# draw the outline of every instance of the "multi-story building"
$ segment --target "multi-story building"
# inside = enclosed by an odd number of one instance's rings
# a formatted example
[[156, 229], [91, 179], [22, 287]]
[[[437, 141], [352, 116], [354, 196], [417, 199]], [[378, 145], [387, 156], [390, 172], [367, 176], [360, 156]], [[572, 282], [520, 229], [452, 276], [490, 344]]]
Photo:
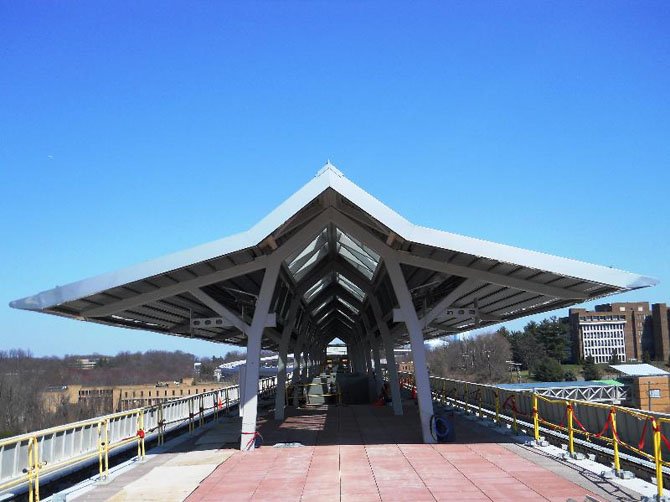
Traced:
[[60, 403], [94, 405], [109, 412], [115, 412], [158, 404], [171, 400], [216, 390], [222, 387], [220, 383], [194, 383], [194, 378], [184, 378], [178, 382], [161, 382], [154, 384], [146, 384], [111, 386], [91, 386], [71, 385], [47, 389], [43, 394], [44, 406], [51, 411], [55, 411]]
[[668, 331], [668, 311], [664, 304], [655, 304], [650, 308], [649, 302], [622, 302], [609, 304], [597, 305], [593, 311], [582, 309], [570, 309], [568, 318], [571, 334], [573, 360], [577, 361], [592, 355], [596, 363], [608, 363], [615, 352], [620, 362], [642, 360], [646, 358], [667, 360], [670, 355], [670, 335]]
[[670, 338], [669, 334], [670, 316], [670, 311], [665, 303], [659, 303], [652, 305], [652, 321], [655, 350], [655, 359], [668, 362], [670, 359]]

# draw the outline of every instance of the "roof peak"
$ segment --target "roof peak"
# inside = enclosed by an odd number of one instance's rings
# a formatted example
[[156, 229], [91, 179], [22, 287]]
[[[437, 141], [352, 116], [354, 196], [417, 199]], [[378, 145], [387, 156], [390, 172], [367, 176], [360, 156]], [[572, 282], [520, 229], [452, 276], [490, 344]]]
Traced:
[[329, 171], [340, 177], [344, 177], [344, 175], [336, 166], [332, 164], [330, 160], [328, 159], [324, 165], [317, 173], [316, 177], [319, 177], [325, 174]]

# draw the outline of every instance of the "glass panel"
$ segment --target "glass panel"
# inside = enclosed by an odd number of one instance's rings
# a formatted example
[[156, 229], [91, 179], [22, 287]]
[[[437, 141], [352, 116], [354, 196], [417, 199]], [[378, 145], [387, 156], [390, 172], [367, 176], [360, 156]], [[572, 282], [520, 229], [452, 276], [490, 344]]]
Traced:
[[312, 311], [312, 316], [314, 316], [320, 311], [327, 305], [328, 305], [332, 302], [333, 296], [330, 296], [329, 298], [319, 305], [316, 309]]
[[352, 325], [355, 325], [355, 321], [347, 314], [340, 309], [337, 309], [337, 312], [343, 316], [349, 321], [350, 321]]
[[360, 300], [363, 300], [365, 293], [361, 289], [348, 279], [342, 275], [338, 273], [337, 276], [337, 282], [353, 295]]
[[330, 283], [332, 279], [330, 275], [328, 275], [319, 280], [311, 287], [307, 290], [304, 296], [305, 300], [309, 303], [311, 299]]
[[351, 304], [340, 297], [338, 297], [337, 300], [345, 306], [355, 314], [359, 314], [359, 310], [352, 305]]
[[296, 280], [304, 276], [323, 256], [328, 254], [328, 242], [327, 231], [325, 228], [321, 233], [302, 250], [295, 255], [286, 260], [287, 265]]

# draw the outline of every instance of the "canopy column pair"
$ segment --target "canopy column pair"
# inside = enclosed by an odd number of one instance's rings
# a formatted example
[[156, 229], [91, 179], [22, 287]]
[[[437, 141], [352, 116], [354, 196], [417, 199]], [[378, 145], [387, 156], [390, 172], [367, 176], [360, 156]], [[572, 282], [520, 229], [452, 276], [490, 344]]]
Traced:
[[[403, 274], [396, 250], [374, 238], [369, 232], [348, 218], [336, 213], [332, 216], [337, 226], [344, 231], [349, 233], [376, 251], [382, 259], [392, 285], [398, 304], [399, 312], [406, 327], [410, 342], [414, 364], [414, 371], [422, 432], [423, 443], [434, 443], [430, 428], [430, 422], [433, 415], [433, 405], [424, 345], [423, 330], [423, 325], [418, 318], [406, 280]], [[388, 362], [395, 359], [393, 355], [393, 343], [389, 335], [384, 341], [384, 330], [389, 332], [374, 294], [370, 296], [370, 303], [383, 339]], [[392, 392], [399, 392], [399, 386], [391, 384]], [[402, 410], [393, 405], [395, 414], [401, 414]], [[394, 399], [394, 403], [400, 403], [400, 399]], [[395, 377], [397, 381], [397, 370]]]

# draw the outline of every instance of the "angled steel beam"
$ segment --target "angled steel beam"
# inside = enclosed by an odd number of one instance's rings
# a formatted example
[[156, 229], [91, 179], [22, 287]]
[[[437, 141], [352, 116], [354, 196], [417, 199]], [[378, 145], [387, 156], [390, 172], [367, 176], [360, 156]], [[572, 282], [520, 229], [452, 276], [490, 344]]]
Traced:
[[335, 296], [343, 298], [346, 301], [351, 304], [361, 312], [363, 306], [359, 299], [354, 296], [338, 284], [332, 284], [327, 287], [316, 295], [308, 304], [308, 308], [314, 308], [322, 303], [330, 296]]
[[428, 312], [423, 317], [421, 320], [423, 325], [426, 326], [443, 313], [447, 308], [451, 307], [454, 302], [473, 286], [470, 280], [467, 279], [453, 290]]
[[[97, 307], [83, 311], [81, 315], [85, 318], [94, 317], [105, 317], [138, 305], [155, 302], [165, 298], [186, 292], [193, 288], [200, 288], [215, 283], [220, 282], [263, 269], [267, 266], [268, 256], [260, 256], [250, 262], [238, 265], [216, 272], [184, 281], [149, 292], [141, 294], [103, 306]], [[331, 210], [325, 210], [315, 218], [300, 229], [297, 233], [270, 255], [275, 258], [283, 260], [298, 248], [305, 245], [323, 230], [331, 216]]]
[[406, 252], [398, 251], [398, 260], [403, 263], [409, 265], [467, 278], [475, 279], [501, 286], [539, 294], [551, 297], [569, 300], [584, 300], [588, 298], [588, 294], [567, 289], [539, 283], [524, 279], [517, 278], [482, 270], [475, 269], [464, 266], [423, 257], [416, 256]]
[[394, 253], [398, 261], [409, 265], [467, 278], [472, 278], [498, 285], [558, 298], [572, 300], [583, 300], [588, 298], [587, 294], [553, 286], [476, 269], [423, 257], [419, 257], [407, 252], [393, 250], [375, 236], [340, 212], [335, 211], [332, 216], [333, 220], [338, 227], [356, 238], [382, 256], [382, 258], [390, 253]]
[[203, 291], [197, 288], [194, 288], [188, 291], [188, 292], [213, 311], [226, 319], [234, 326], [245, 334], [250, 326], [236, 314]]
[[141, 294], [122, 300], [117, 301], [110, 304], [92, 308], [83, 311], [81, 315], [86, 318], [104, 317], [110, 315], [141, 305], [158, 301], [165, 298], [187, 292], [191, 289], [202, 287], [215, 283], [220, 282], [263, 269], [266, 265], [266, 256], [261, 256], [250, 262], [243, 264], [233, 266], [229, 268], [160, 288], [154, 291]]

